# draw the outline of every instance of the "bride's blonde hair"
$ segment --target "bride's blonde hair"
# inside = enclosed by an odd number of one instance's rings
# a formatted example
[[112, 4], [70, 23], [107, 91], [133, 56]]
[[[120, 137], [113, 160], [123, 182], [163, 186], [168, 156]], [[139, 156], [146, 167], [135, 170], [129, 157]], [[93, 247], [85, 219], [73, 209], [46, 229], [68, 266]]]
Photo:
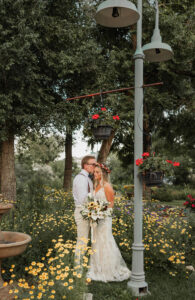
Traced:
[[[110, 184], [110, 178], [109, 174], [111, 171], [107, 168], [105, 164], [99, 164], [97, 163], [95, 167], [97, 167], [101, 172], [101, 178], [100, 185], [103, 187], [105, 183], [109, 182]], [[96, 180], [94, 180], [94, 187], [96, 188], [99, 182]]]

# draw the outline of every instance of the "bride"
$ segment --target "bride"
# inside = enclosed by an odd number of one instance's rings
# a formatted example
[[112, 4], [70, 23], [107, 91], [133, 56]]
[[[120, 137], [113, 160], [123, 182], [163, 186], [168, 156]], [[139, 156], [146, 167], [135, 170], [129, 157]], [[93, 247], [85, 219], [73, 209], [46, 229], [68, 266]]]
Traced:
[[[127, 267], [122, 257], [118, 247], [116, 243], [112, 234], [112, 217], [107, 217], [104, 219], [99, 221], [97, 225], [93, 230], [93, 240], [95, 241], [92, 245], [93, 253], [90, 258], [90, 268], [87, 276], [93, 280], [106, 282], [111, 281], [122, 281], [127, 279], [131, 276], [131, 271]], [[97, 164], [95, 168], [94, 175], [95, 184], [94, 185], [94, 198], [97, 200], [102, 200], [106, 199], [110, 203], [108, 207], [114, 207], [114, 192], [111, 186], [108, 182], [108, 174], [110, 171], [105, 164]]]

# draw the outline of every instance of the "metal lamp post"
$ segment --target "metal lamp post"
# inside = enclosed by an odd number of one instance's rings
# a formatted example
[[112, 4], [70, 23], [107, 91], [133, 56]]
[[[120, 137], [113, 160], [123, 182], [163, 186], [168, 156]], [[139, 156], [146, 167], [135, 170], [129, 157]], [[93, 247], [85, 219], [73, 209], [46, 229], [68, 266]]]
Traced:
[[[97, 10], [96, 21], [101, 25], [108, 27], [125, 27], [134, 24], [137, 20], [137, 47], [134, 55], [135, 63], [135, 93], [134, 97], [135, 103], [134, 130], [134, 163], [137, 158], [140, 158], [143, 152], [143, 65], [144, 55], [142, 47], [142, 0], [138, 0], [137, 8], [130, 1], [124, 0], [108, 0], [100, 4]], [[143, 233], [142, 200], [142, 196], [143, 192], [142, 187], [142, 180], [138, 172], [138, 168], [135, 163], [134, 164], [134, 242], [132, 246], [132, 271], [131, 278], [127, 285], [135, 296], [140, 296], [148, 294], [148, 285], [145, 281], [144, 264], [144, 249], [142, 231]], [[172, 50], [167, 44], [162, 44], [160, 34], [158, 27], [158, 16], [156, 17], [155, 38], [157, 35], [157, 42], [154, 37], [150, 44], [145, 46], [145, 51], [147, 56], [147, 51], [152, 51], [147, 60], [160, 61], [170, 59], [172, 55]], [[169, 51], [171, 55], [159, 55], [164, 53], [164, 48]], [[159, 5], [156, 2], [156, 7]], [[158, 8], [156, 13], [158, 14]]]

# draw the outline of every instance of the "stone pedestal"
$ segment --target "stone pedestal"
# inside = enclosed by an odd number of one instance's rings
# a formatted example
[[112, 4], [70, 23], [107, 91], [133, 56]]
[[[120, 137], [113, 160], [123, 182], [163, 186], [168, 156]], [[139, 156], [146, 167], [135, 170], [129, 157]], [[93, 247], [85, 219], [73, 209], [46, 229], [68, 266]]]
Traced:
[[91, 293], [84, 293], [83, 298], [83, 300], [92, 300], [93, 298], [93, 294]]
[[148, 284], [144, 281], [140, 283], [141, 282], [135, 282], [129, 281], [127, 284], [127, 289], [128, 287], [131, 291], [134, 297], [135, 296], [145, 296], [149, 294], [151, 293], [148, 290]]

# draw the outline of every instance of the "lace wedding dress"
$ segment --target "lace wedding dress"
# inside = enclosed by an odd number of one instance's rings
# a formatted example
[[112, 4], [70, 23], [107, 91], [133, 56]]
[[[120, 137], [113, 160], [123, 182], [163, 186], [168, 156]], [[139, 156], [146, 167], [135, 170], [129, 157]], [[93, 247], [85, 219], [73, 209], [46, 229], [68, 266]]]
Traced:
[[[98, 222], [97, 226], [93, 227], [93, 240], [96, 240], [92, 245], [92, 249], [96, 252], [92, 254], [90, 258], [90, 268], [88, 272], [87, 276], [93, 280], [106, 282], [111, 281], [122, 281], [127, 279], [131, 276], [131, 271], [127, 267], [125, 262], [122, 257], [119, 249], [116, 243], [112, 234], [112, 217], [106, 217], [105, 219]], [[102, 188], [93, 196], [98, 200], [103, 200], [106, 198], [104, 188]]]

